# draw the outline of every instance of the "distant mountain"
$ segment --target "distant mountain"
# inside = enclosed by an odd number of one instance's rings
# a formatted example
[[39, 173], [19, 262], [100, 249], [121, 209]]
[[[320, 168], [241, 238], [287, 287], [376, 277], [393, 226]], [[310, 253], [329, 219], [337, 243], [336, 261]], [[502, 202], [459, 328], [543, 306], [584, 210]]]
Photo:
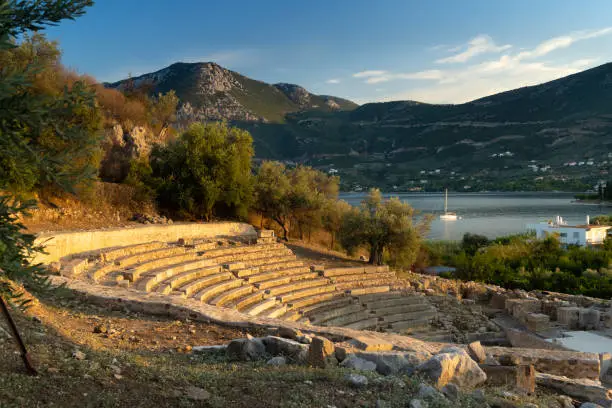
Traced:
[[281, 83], [273, 85], [251, 79], [211, 62], [204, 63], [175, 63], [164, 69], [151, 73], [105, 85], [111, 88], [123, 89], [128, 85], [136, 87], [146, 86], [151, 93], [166, 92], [174, 89], [182, 104], [179, 114], [184, 120], [223, 120], [250, 122], [283, 122], [286, 114], [313, 110], [325, 112], [355, 109], [358, 105], [350, 101], [332, 96], [316, 95], [297, 85]]
[[285, 124], [241, 124], [254, 134], [257, 155], [264, 157], [301, 161], [320, 168], [335, 168], [344, 180], [354, 184], [395, 186], [400, 190], [415, 187], [440, 188], [441, 183], [452, 184], [461, 189], [489, 180], [483, 187], [492, 189], [509, 180], [552, 180], [563, 188], [563, 181], [581, 180], [588, 184], [598, 179], [607, 179], [612, 156], [612, 64], [606, 64], [589, 70], [546, 83], [501, 93], [459, 105], [440, 105], [406, 101], [365, 104], [349, 112], [304, 111], [288, 115]]
[[[164, 92], [174, 89], [182, 102], [179, 117], [187, 121], [224, 119], [250, 131], [254, 138], [256, 157], [264, 159], [274, 159], [307, 164], [321, 169], [338, 171], [345, 188], [376, 186], [384, 188], [437, 190], [443, 187], [465, 190], [480, 189], [567, 188], [584, 188], [601, 179], [612, 179], [609, 168], [612, 161], [612, 63], [546, 83], [505, 92], [458, 105], [442, 105], [403, 101], [357, 105], [351, 101], [331, 96], [313, 94], [298, 85], [282, 83], [272, 85], [251, 79], [212, 63], [176, 63], [162, 70], [131, 79], [134, 86], [147, 86], [151, 92]], [[124, 89], [127, 80], [105, 85]]]

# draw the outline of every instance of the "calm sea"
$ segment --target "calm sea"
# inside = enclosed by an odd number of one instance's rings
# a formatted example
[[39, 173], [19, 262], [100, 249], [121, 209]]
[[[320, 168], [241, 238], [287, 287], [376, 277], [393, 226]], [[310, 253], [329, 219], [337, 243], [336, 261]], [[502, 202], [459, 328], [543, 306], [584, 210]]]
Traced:
[[[573, 193], [552, 193], [546, 192], [528, 193], [449, 193], [448, 206], [450, 211], [456, 212], [461, 218], [455, 221], [441, 221], [438, 216], [444, 211], [444, 193], [408, 193], [386, 194], [385, 197], [396, 196], [422, 212], [434, 214], [436, 219], [432, 222], [429, 239], [460, 240], [464, 233], [468, 232], [484, 235], [490, 238], [511, 234], [525, 232], [527, 224], [550, 220], [559, 215], [565, 219], [569, 224], [584, 224], [587, 215], [593, 216], [612, 213], [612, 208], [591, 204], [585, 204], [573, 203]], [[352, 205], [359, 205], [366, 193], [343, 193], [339, 197]]]

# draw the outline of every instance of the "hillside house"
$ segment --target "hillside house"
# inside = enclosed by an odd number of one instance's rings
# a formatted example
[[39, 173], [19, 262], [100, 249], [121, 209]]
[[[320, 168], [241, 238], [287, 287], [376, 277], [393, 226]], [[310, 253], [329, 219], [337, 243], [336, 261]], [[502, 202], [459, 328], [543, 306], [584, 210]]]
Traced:
[[527, 230], [535, 231], [537, 239], [542, 239], [552, 235], [558, 236], [561, 243], [568, 245], [578, 245], [583, 246], [602, 245], [607, 236], [607, 233], [612, 227], [608, 226], [590, 225], [587, 217], [587, 223], [583, 225], [577, 225], [571, 226], [566, 224], [560, 216], [557, 216], [554, 221], [528, 225]]

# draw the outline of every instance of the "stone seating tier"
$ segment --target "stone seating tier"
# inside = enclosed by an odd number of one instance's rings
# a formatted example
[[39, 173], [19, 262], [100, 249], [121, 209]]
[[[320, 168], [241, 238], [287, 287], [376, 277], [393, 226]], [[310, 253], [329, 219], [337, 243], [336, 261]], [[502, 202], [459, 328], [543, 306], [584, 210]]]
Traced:
[[[157, 241], [117, 248], [104, 249], [92, 257], [91, 253], [75, 256], [71, 271], [86, 272], [83, 276], [104, 284], [130, 287], [143, 292], [155, 292], [173, 296], [189, 297], [218, 307], [231, 308], [250, 315], [313, 323], [319, 325], [339, 325], [356, 328], [387, 329], [392, 324], [405, 322], [398, 316], [403, 313], [403, 319], [417, 319], [411, 313], [432, 313], [430, 305], [421, 298], [416, 301], [388, 293], [398, 277], [386, 267], [365, 265], [356, 267], [326, 269], [322, 266], [306, 267], [285, 244], [267, 241], [254, 244], [224, 239], [179, 239], [170, 243]], [[372, 311], [371, 304], [381, 307], [379, 311]], [[386, 321], [385, 316], [394, 316]]]

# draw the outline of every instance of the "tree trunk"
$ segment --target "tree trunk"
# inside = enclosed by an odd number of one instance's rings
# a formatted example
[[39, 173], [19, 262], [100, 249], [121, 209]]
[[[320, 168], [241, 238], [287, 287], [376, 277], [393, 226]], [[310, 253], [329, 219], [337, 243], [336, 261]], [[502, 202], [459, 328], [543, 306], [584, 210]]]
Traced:
[[381, 246], [377, 245], [371, 245], [370, 252], [370, 257], [368, 262], [373, 265], [382, 265], [383, 257], [383, 249]]

